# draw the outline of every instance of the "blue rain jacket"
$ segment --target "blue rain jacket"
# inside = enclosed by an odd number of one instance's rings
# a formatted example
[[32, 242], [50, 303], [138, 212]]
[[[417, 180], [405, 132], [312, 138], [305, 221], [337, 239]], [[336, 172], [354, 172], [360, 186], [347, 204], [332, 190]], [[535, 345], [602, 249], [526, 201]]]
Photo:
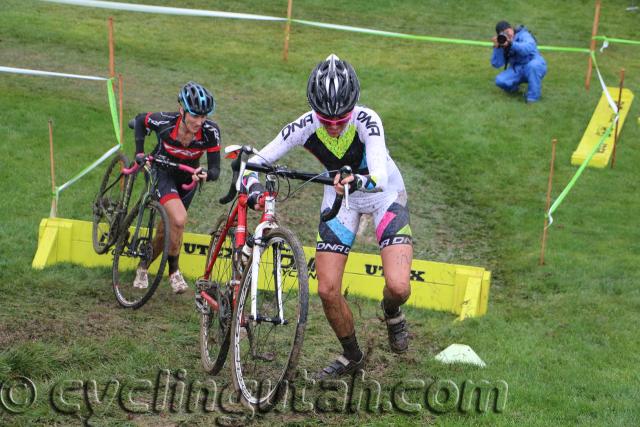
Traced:
[[[507, 91], [512, 92], [518, 90], [518, 86], [522, 83], [528, 83], [528, 90], [526, 95], [527, 101], [533, 102], [538, 100], [541, 95], [541, 84], [547, 70], [547, 65], [537, 48], [537, 44], [531, 33], [523, 26], [517, 28], [506, 60], [508, 68], [499, 74], [496, 78], [496, 85]], [[504, 67], [505, 62], [504, 48], [498, 47], [493, 49], [493, 53], [491, 59], [491, 65], [496, 68]]]

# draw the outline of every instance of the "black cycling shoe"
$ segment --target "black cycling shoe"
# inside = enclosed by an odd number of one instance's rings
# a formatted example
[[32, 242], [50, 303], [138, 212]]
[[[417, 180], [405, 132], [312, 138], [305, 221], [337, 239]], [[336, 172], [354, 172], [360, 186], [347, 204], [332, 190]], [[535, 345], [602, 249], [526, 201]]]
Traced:
[[389, 343], [392, 351], [396, 353], [403, 353], [408, 350], [409, 340], [407, 324], [405, 317], [401, 310], [399, 310], [397, 315], [389, 318], [383, 308], [384, 319], [387, 327]]
[[364, 367], [365, 358], [364, 353], [359, 361], [348, 360], [344, 355], [341, 355], [328, 366], [324, 368], [315, 375], [315, 379], [320, 380], [337, 378], [346, 375], [351, 375]]

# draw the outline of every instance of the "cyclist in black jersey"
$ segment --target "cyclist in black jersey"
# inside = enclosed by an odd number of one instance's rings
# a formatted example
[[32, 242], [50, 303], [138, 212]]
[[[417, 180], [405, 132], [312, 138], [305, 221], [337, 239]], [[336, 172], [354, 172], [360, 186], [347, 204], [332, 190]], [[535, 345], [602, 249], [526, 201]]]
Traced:
[[[283, 128], [280, 134], [249, 161], [257, 163], [265, 161], [272, 163], [296, 146], [302, 146], [315, 155], [327, 170], [335, 171], [348, 164], [356, 174], [341, 181], [339, 172], [335, 174], [334, 187], [326, 186], [321, 210], [325, 211], [330, 208], [337, 193], [344, 194], [346, 184], [350, 184], [349, 209], [343, 204], [336, 218], [319, 224], [315, 263], [318, 281], [318, 291], [327, 318], [343, 347], [343, 354], [317, 374], [318, 378], [334, 377], [354, 372], [364, 366], [364, 355], [357, 342], [352, 314], [342, 293], [342, 279], [348, 255], [355, 238], [361, 214], [372, 215], [381, 252], [385, 285], [381, 303], [387, 327], [390, 346], [394, 352], [401, 353], [408, 349], [408, 332], [405, 318], [400, 308], [410, 296], [410, 272], [413, 253], [406, 192], [400, 172], [386, 150], [383, 125], [376, 112], [357, 103], [360, 91], [358, 79], [352, 65], [331, 54], [313, 70], [308, 80], [307, 95], [311, 110]], [[249, 204], [254, 204], [261, 190], [257, 174], [249, 172], [244, 176], [244, 184], [250, 193]]]
[[[137, 161], [144, 157], [144, 138], [154, 130], [158, 142], [152, 153], [155, 156], [163, 156], [174, 162], [182, 163], [198, 169], [193, 176], [181, 171], [157, 169], [158, 182], [157, 193], [158, 200], [164, 207], [170, 219], [170, 246], [168, 259], [169, 269], [169, 281], [175, 293], [182, 293], [189, 287], [179, 270], [178, 260], [182, 242], [182, 237], [187, 218], [187, 210], [194, 196], [197, 187], [189, 191], [183, 189], [181, 185], [192, 181], [213, 181], [218, 178], [220, 170], [220, 133], [218, 125], [207, 117], [213, 113], [215, 108], [215, 101], [212, 94], [205, 87], [190, 81], [178, 93], [179, 112], [171, 112], [141, 113], [135, 117], [135, 140]], [[147, 265], [139, 265], [133, 287], [144, 288], [148, 286]], [[207, 152], [207, 169], [199, 168], [199, 158]], [[154, 260], [160, 249], [154, 244]], [[160, 242], [160, 235], [155, 241]]]

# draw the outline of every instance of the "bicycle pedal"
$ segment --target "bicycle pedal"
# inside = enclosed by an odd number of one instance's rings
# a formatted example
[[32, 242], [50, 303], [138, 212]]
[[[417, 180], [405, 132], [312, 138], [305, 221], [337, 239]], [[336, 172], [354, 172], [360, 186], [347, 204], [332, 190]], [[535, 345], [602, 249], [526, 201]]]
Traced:
[[217, 283], [206, 280], [201, 278], [196, 280], [195, 287], [198, 293], [199, 292], [204, 291], [206, 292], [211, 296], [215, 298], [217, 297], [217, 291], [218, 287]]

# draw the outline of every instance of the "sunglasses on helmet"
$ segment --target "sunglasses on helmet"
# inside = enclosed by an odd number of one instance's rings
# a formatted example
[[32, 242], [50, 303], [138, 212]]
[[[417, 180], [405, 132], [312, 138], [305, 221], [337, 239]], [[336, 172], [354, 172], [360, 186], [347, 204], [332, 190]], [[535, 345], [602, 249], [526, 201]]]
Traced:
[[329, 126], [337, 126], [342, 125], [350, 121], [350, 120], [352, 116], [352, 111], [339, 118], [335, 119], [327, 118], [316, 112], [315, 113], [316, 116], [322, 125]]

